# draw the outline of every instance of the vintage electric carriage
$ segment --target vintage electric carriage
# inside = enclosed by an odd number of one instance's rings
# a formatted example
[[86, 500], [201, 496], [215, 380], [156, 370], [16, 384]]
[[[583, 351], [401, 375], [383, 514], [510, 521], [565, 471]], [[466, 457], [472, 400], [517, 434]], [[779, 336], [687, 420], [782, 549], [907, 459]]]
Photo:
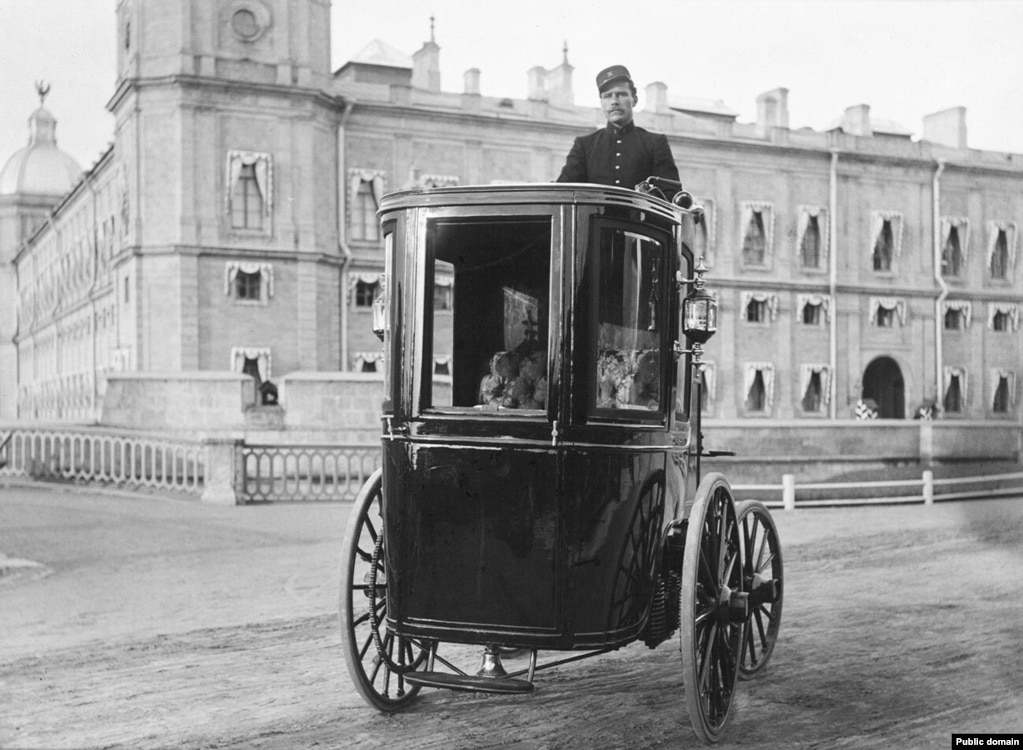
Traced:
[[727, 728], [737, 678], [754, 676], [770, 659], [780, 625], [783, 585], [781, 546], [772, 517], [759, 501], [736, 503], [722, 474], [701, 475], [701, 347], [716, 330], [717, 303], [704, 287], [702, 262], [694, 263], [691, 239], [703, 212], [677, 184], [651, 178], [633, 190], [582, 184], [526, 184], [414, 189], [384, 196], [380, 209], [386, 267], [373, 324], [385, 343], [382, 466], [364, 485], [353, 509], [343, 543], [340, 618], [344, 656], [356, 688], [369, 704], [386, 713], [400, 710], [424, 687], [502, 693], [530, 693], [538, 671], [641, 641], [652, 648], [668, 640], [678, 644], [687, 708], [696, 734], [705, 742], [717, 741]]

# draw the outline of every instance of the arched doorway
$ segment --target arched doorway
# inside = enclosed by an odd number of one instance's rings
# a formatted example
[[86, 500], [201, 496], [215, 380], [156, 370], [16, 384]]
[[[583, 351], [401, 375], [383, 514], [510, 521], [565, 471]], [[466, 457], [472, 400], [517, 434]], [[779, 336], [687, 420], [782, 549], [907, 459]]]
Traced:
[[905, 419], [905, 401], [904, 382], [900, 367], [892, 358], [884, 356], [875, 359], [869, 364], [864, 373], [863, 380], [862, 396], [864, 400], [872, 399], [877, 405], [879, 419]]

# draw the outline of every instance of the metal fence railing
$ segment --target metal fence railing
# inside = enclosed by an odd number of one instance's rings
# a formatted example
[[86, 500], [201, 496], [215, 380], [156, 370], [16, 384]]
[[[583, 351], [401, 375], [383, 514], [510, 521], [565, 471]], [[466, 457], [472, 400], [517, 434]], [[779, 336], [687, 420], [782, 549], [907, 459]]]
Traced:
[[242, 502], [291, 501], [327, 501], [354, 500], [369, 475], [381, 465], [380, 445], [253, 445], [243, 444], [242, 449], [242, 475], [239, 495]]
[[69, 481], [198, 494], [202, 492], [206, 465], [205, 445], [198, 441], [179, 440], [158, 436], [121, 433], [85, 427], [51, 428], [25, 427], [0, 433], [0, 476], [46, 480]]
[[1023, 495], [1023, 472], [1016, 472], [977, 476], [936, 479], [932, 470], [923, 470], [920, 479], [876, 481], [797, 483], [794, 474], [783, 475], [781, 484], [738, 484], [731, 486], [738, 499], [756, 497], [769, 507], [785, 508], [855, 505], [902, 504], [921, 503], [927, 505], [936, 502], [1010, 495]]

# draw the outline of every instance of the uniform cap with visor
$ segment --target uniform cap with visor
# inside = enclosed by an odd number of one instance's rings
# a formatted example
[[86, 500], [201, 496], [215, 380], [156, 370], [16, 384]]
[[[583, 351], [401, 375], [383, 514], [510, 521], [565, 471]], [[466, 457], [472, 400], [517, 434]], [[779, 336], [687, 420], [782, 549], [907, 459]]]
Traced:
[[602, 93], [607, 88], [613, 84], [620, 81], [624, 81], [634, 87], [634, 83], [628, 70], [625, 66], [619, 65], [614, 65], [601, 70], [597, 75], [596, 80], [598, 92]]

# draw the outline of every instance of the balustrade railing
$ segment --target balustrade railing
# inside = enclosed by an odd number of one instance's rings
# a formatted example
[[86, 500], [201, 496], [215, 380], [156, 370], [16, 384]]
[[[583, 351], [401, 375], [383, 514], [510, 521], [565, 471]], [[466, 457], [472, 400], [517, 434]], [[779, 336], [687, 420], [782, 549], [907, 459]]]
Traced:
[[277, 501], [327, 501], [354, 500], [365, 481], [380, 464], [381, 451], [378, 445], [245, 445], [241, 447], [243, 472], [238, 498], [244, 502]]
[[117, 433], [98, 428], [78, 427], [59, 428], [19, 427], [0, 432], [0, 476], [106, 484], [130, 488], [142, 488], [198, 494], [202, 492], [206, 465], [206, 450], [202, 442], [175, 439], [158, 436]]

